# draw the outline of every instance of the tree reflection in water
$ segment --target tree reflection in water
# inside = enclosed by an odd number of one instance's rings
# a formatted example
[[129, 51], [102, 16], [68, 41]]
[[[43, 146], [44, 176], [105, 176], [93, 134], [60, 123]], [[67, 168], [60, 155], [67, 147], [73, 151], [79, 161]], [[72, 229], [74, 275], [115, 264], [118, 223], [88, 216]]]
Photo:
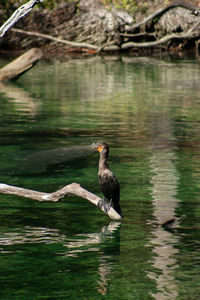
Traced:
[[[171, 219], [175, 219], [175, 211], [179, 203], [179, 201], [176, 196], [179, 176], [175, 166], [176, 159], [175, 148], [172, 142], [172, 134], [169, 135], [170, 127], [164, 119], [160, 123], [159, 133], [153, 140], [153, 148], [151, 160], [150, 162], [153, 175], [152, 178], [152, 193], [154, 209], [154, 213], [153, 214], [158, 224], [162, 224]], [[178, 295], [177, 287], [174, 274], [174, 271], [178, 266], [175, 256], [178, 252], [176, 246], [179, 241], [179, 237], [168, 231], [167, 231], [162, 227], [154, 227], [152, 232], [154, 237], [150, 241], [153, 246], [153, 252], [156, 254], [154, 258], [153, 265], [155, 268], [161, 271], [161, 273], [156, 273], [152, 272], [147, 275], [157, 282], [157, 292], [152, 294], [155, 300], [160, 300], [175, 299]]]

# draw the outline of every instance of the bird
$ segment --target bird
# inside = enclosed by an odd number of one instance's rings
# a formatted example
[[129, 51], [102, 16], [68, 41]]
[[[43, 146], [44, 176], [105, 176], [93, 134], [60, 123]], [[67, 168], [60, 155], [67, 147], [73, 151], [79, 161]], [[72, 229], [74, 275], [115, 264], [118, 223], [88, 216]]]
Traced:
[[108, 209], [112, 206], [115, 210], [116, 212], [122, 216], [122, 214], [119, 202], [120, 200], [120, 187], [117, 179], [113, 173], [110, 169], [107, 163], [107, 160], [109, 152], [109, 147], [107, 143], [103, 142], [101, 143], [93, 144], [93, 147], [97, 148], [100, 154], [99, 164], [98, 171], [98, 177], [101, 190], [104, 196], [104, 199], [106, 199], [109, 201], [109, 205]]

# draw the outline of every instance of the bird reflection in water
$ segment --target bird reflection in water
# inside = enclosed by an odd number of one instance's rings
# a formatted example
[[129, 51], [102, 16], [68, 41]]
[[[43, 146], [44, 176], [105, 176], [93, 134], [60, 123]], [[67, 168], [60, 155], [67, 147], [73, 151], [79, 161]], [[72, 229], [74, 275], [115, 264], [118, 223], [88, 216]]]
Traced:
[[[69, 239], [65, 234], [61, 234], [59, 230], [50, 228], [42, 227], [37, 227], [25, 226], [23, 230], [20, 229], [20, 232], [5, 232], [3, 236], [0, 237], [0, 245], [1, 243], [0, 253], [9, 253], [11, 252], [7, 246], [10, 246], [22, 244], [61, 244], [67, 249], [62, 254], [63, 257], [78, 257], [81, 253], [94, 251], [100, 253], [99, 264], [97, 270], [99, 277], [97, 281], [97, 291], [102, 295], [106, 295], [107, 291], [108, 282], [108, 278], [112, 270], [111, 264], [108, 262], [112, 260], [112, 249], [109, 248], [109, 253], [103, 250], [102, 249], [101, 244], [105, 242], [109, 239], [119, 240], [119, 230], [121, 226], [120, 222], [111, 221], [107, 226], [103, 226], [100, 232], [96, 233], [82, 234], [77, 234], [73, 236]], [[114, 243], [115, 247], [115, 254], [117, 250], [116, 244], [120, 245], [119, 241], [118, 243]]]

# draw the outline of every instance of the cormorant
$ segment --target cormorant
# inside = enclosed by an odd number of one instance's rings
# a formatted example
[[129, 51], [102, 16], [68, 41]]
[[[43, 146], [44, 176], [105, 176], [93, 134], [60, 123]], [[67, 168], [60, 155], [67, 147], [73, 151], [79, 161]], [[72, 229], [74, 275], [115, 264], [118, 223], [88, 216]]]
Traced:
[[107, 162], [107, 160], [109, 152], [109, 148], [107, 143], [96, 143], [98, 144], [93, 144], [93, 147], [97, 148], [100, 154], [99, 164], [98, 175], [100, 187], [105, 199], [105, 198], [109, 200], [110, 204], [109, 208], [111, 206], [116, 210], [118, 214], [122, 215], [122, 214], [119, 202], [120, 200], [120, 187], [118, 182], [115, 176], [109, 168]]

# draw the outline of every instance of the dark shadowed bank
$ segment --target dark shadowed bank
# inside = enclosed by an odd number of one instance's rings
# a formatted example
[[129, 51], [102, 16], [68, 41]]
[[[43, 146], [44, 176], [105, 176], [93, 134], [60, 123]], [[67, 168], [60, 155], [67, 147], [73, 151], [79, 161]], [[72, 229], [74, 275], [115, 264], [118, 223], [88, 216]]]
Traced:
[[[4, 37], [0, 39], [0, 50], [12, 50], [23, 51], [34, 47], [38, 47], [42, 49], [46, 57], [50, 57], [58, 54], [65, 55], [80, 53], [91, 54], [102, 52], [129, 52], [140, 53], [146, 51], [178, 51], [188, 49], [198, 49], [200, 33], [200, 18], [198, 14], [199, 5], [199, 1], [162, 1], [158, 0], [150, 1], [134, 1], [135, 7], [130, 8], [127, 4], [128, 11], [121, 7], [114, 6], [113, 1], [93, 0], [81, 0], [79, 1], [73, 1], [63, 2], [52, 9], [47, 9], [38, 5], [36, 5], [32, 11], [15, 24], [13, 28], [8, 31]], [[1, 26], [5, 20], [5, 13], [1, 9], [0, 14]], [[64, 40], [76, 43], [72, 45], [63, 42]]]

